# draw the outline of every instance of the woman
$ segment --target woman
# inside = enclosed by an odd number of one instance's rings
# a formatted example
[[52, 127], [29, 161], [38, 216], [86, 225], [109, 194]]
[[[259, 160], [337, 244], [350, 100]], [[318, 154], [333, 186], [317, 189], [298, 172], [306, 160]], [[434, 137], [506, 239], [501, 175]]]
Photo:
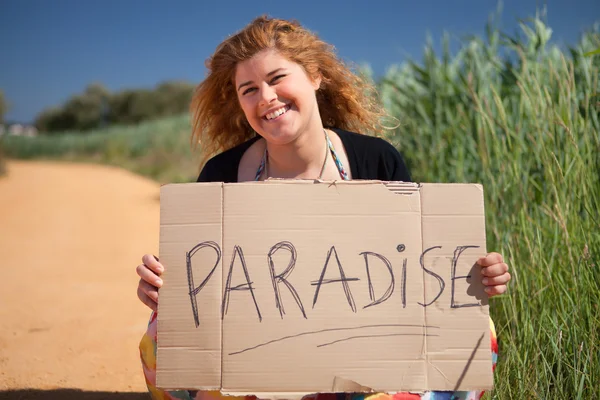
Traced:
[[[340, 180], [357, 179], [373, 179], [387, 181], [411, 181], [410, 176], [401, 155], [393, 146], [382, 139], [365, 133], [375, 134], [379, 129], [379, 121], [385, 114], [383, 107], [372, 99], [373, 88], [350, 71], [336, 56], [332, 47], [294, 22], [259, 17], [243, 30], [222, 43], [207, 63], [209, 74], [196, 90], [191, 106], [193, 117], [193, 139], [202, 144], [206, 162], [197, 182], [241, 182], [271, 178]], [[222, 397], [216, 392], [191, 393], [184, 391], [165, 393], [155, 388], [156, 312], [161, 274], [165, 269], [153, 255], [145, 255], [136, 270], [140, 278], [137, 297], [153, 311], [147, 332], [140, 344], [143, 367], [149, 389], [155, 398], [187, 398]], [[491, 253], [479, 260], [487, 293], [491, 296], [504, 293], [510, 276], [500, 253]], [[432, 398], [449, 395], [431, 392], [422, 395], [396, 394], [393, 398]], [[458, 398], [479, 398], [480, 392], [453, 393]], [[495, 357], [495, 334], [492, 323], [492, 351]]]

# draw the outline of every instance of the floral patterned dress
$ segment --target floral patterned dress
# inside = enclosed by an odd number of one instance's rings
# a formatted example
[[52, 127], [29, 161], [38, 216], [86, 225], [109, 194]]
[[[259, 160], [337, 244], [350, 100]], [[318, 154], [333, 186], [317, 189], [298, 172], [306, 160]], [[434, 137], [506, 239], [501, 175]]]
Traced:
[[[164, 391], [156, 387], [156, 360], [157, 338], [157, 312], [152, 312], [147, 329], [140, 342], [139, 348], [143, 371], [148, 389], [153, 399], [160, 400], [172, 400], [176, 399], [195, 400], [257, 400], [255, 396], [236, 397], [224, 396], [218, 391], [189, 391], [185, 390], [175, 391]], [[431, 391], [420, 393], [403, 393], [387, 394], [383, 393], [321, 394], [305, 396], [302, 400], [447, 400], [472, 400], [481, 399], [484, 393], [483, 391]], [[490, 318], [490, 327], [492, 368], [495, 369], [498, 355], [498, 348], [495, 327]]]

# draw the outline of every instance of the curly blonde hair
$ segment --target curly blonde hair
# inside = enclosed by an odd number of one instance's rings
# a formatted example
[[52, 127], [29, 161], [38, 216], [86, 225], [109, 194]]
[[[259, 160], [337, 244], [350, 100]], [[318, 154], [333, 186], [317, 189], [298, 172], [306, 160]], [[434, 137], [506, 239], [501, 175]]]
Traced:
[[257, 135], [247, 121], [237, 99], [234, 82], [235, 71], [238, 63], [249, 59], [262, 50], [275, 49], [283, 56], [303, 67], [310, 77], [321, 76], [322, 83], [316, 94], [319, 110], [324, 126], [330, 128], [338, 128], [363, 133], [376, 134], [380, 125], [380, 118], [386, 115], [383, 107], [376, 99], [374, 86], [354, 73], [336, 56], [333, 46], [323, 41], [296, 22], [262, 16], [257, 18], [243, 29], [220, 44], [213, 55], [206, 62], [208, 75], [195, 89], [190, 108], [192, 119], [192, 142], [201, 145], [203, 155], [202, 164], [213, 155], [236, 146]]

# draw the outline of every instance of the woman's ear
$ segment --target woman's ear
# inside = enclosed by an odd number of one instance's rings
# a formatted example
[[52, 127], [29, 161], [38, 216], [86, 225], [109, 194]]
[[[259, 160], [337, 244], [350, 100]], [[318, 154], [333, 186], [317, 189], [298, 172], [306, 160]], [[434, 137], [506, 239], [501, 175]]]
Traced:
[[315, 78], [312, 79], [313, 85], [315, 91], [319, 90], [321, 88], [322, 78], [322, 77], [320, 73], [317, 73], [315, 77]]

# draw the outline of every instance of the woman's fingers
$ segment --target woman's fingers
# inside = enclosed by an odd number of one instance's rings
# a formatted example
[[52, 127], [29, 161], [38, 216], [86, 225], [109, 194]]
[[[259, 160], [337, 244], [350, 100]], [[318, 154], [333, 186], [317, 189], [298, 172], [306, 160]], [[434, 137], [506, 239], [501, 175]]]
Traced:
[[158, 258], [153, 255], [149, 254], [145, 254], [142, 258], [142, 263], [149, 269], [155, 273], [155, 274], [160, 276], [164, 271], [164, 267], [162, 265], [158, 260]]
[[498, 285], [496, 286], [489, 286], [485, 288], [485, 290], [489, 297], [491, 297], [505, 293], [507, 289], [507, 285]]
[[139, 277], [144, 281], [158, 288], [160, 288], [163, 282], [161, 278], [159, 278], [155, 272], [151, 270], [144, 264], [137, 265], [136, 271]]
[[489, 297], [491, 297], [505, 293], [507, 290], [507, 284], [511, 278], [508, 265], [504, 261], [502, 255], [496, 252], [492, 252], [483, 257], [478, 260], [478, 263], [481, 267], [482, 283], [486, 286], [484, 290], [488, 293]]
[[154, 311], [157, 311], [157, 302], [151, 299], [146, 292], [144, 292], [142, 283], [146, 283], [140, 280], [140, 283], [138, 287], [137, 293], [138, 297], [142, 302], [144, 304], [148, 307]]
[[158, 302], [158, 288], [142, 280], [139, 281], [138, 289], [139, 289], [148, 296], [149, 299], [155, 302]]
[[159, 276], [164, 272], [164, 268], [155, 256], [147, 254], [142, 257], [143, 264], [137, 265], [136, 271], [140, 278], [146, 282], [158, 288], [162, 286], [162, 280]]
[[490, 277], [485, 277], [482, 279], [482, 283], [487, 286], [505, 285], [505, 284], [509, 282], [511, 278], [510, 274], [507, 272], [503, 274], [498, 276]]
[[502, 255], [496, 252], [492, 252], [483, 257], [481, 257], [478, 261], [479, 265], [483, 267], [488, 267], [495, 264], [499, 264], [504, 262]]
[[508, 265], [505, 263], [498, 263], [481, 269], [481, 273], [483, 276], [490, 277], [499, 276], [504, 274], [508, 272]]
[[162, 287], [163, 281], [159, 276], [164, 272], [164, 268], [157, 258], [151, 254], [147, 254], [142, 257], [142, 263], [136, 267], [136, 272], [140, 278], [137, 291], [138, 298], [148, 307], [155, 311], [157, 310], [158, 294], [158, 289]]

